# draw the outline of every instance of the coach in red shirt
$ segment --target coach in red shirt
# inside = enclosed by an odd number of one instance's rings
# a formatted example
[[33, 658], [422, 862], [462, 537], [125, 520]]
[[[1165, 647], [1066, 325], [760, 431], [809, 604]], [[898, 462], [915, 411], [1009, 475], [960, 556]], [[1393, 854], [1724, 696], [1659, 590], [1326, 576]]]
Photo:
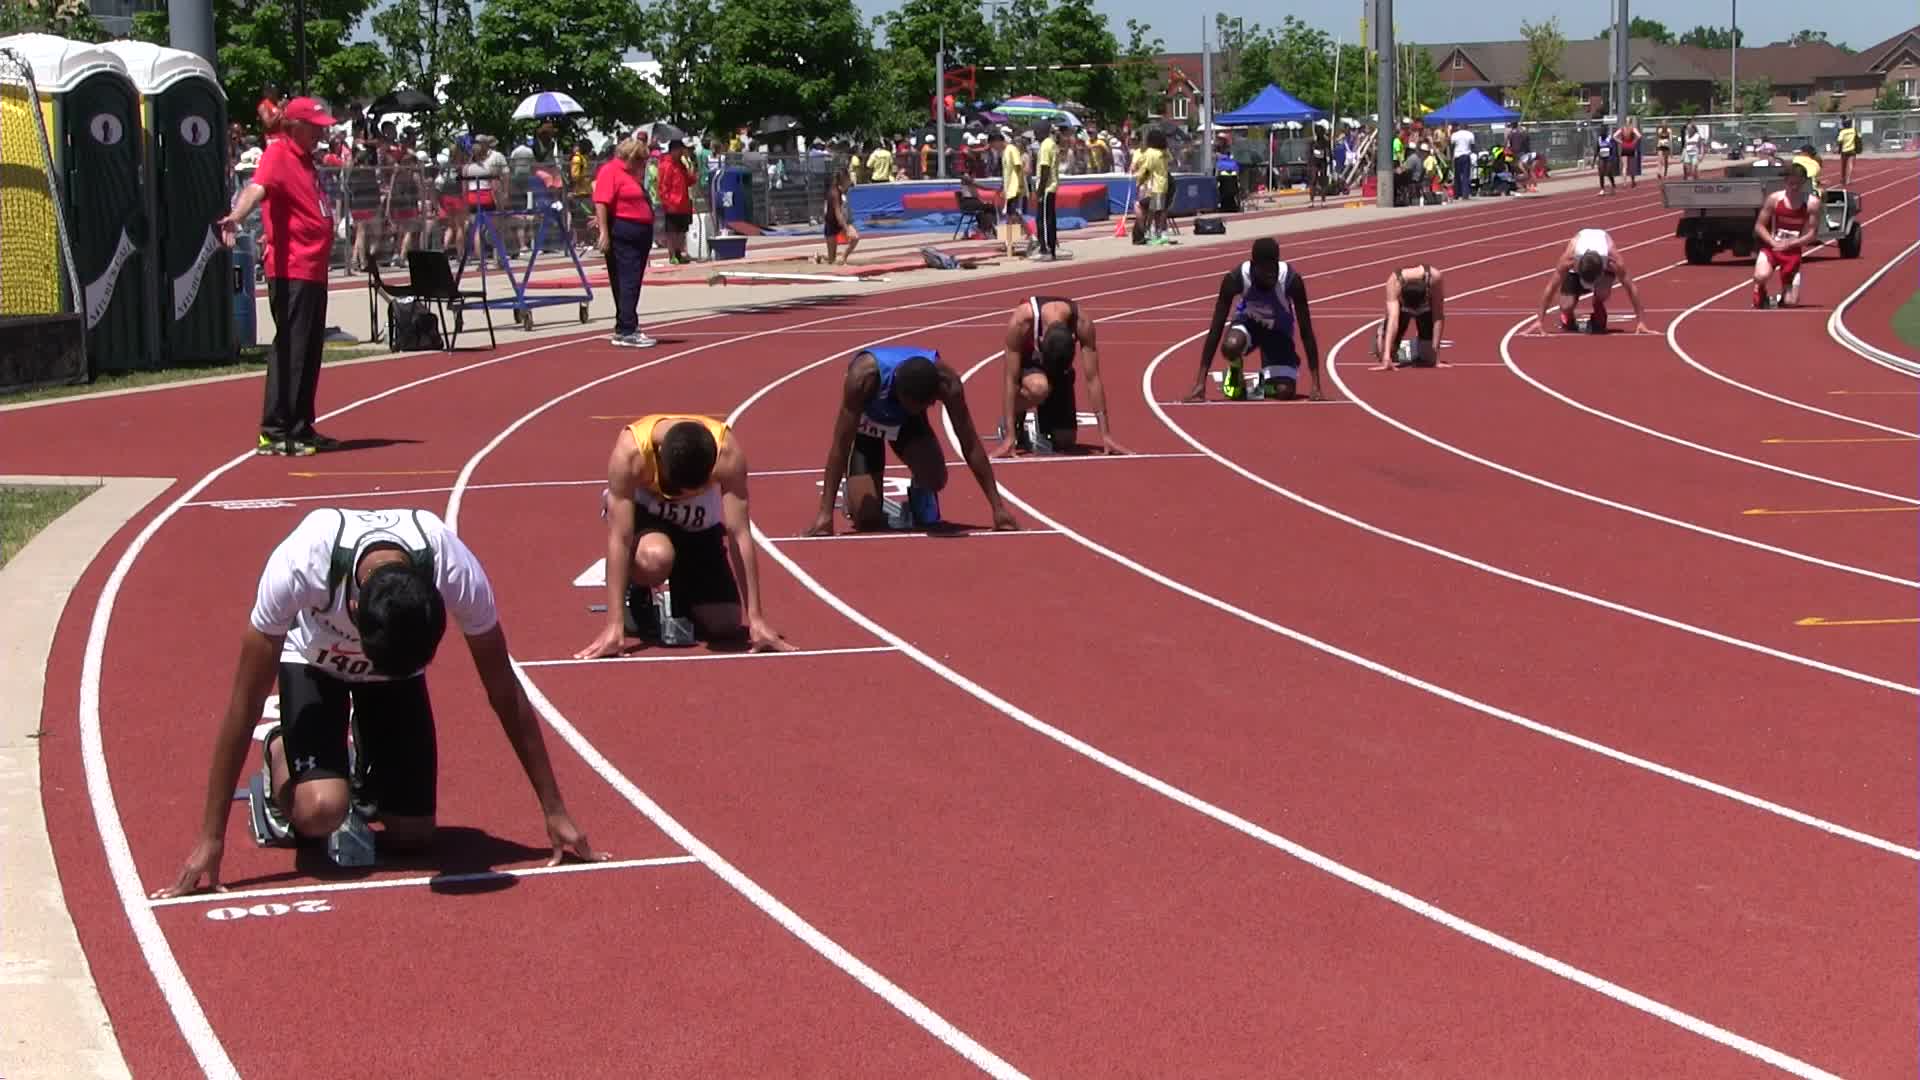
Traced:
[[338, 448], [338, 443], [314, 429], [315, 399], [322, 358], [327, 301], [327, 279], [334, 236], [333, 209], [318, 179], [314, 154], [324, 131], [337, 123], [314, 98], [303, 97], [290, 100], [281, 112], [281, 135], [267, 146], [251, 181], [242, 189], [230, 213], [217, 223], [224, 241], [231, 246], [238, 224], [263, 203], [264, 258], [270, 306], [276, 329], [256, 453], [301, 456]]

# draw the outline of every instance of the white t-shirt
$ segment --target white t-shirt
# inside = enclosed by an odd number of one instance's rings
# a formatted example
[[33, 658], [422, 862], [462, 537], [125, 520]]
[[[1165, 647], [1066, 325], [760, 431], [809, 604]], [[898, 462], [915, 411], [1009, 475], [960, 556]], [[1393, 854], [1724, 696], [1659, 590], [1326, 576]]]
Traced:
[[1610, 236], [1606, 230], [1590, 228], [1580, 230], [1573, 239], [1575, 258], [1588, 254], [1598, 254], [1605, 257], [1612, 255], [1613, 248]]
[[1451, 139], [1453, 155], [1456, 159], [1465, 156], [1469, 156], [1473, 153], [1475, 144], [1475, 137], [1472, 131], [1463, 128], [1452, 133]]
[[[357, 589], [352, 571], [364, 550], [377, 543], [396, 544], [411, 551], [431, 551], [433, 581], [441, 593], [450, 622], [469, 637], [485, 633], [499, 624], [494, 595], [486, 574], [469, 548], [435, 515], [428, 511], [318, 509], [309, 514], [270, 555], [260, 578], [250, 622], [255, 630], [267, 635], [285, 635], [281, 663], [317, 665], [349, 683], [390, 681], [372, 670], [347, 610], [348, 591]], [[342, 588], [329, 592], [329, 581], [336, 545], [351, 551]]]

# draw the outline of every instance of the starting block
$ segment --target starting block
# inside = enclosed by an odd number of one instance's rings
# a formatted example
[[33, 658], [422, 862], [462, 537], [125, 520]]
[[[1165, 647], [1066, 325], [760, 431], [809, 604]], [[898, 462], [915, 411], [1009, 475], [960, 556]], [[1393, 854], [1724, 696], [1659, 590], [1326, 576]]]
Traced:
[[664, 587], [652, 591], [650, 604], [644, 618], [635, 612], [632, 597], [634, 589], [630, 587], [625, 614], [626, 630], [630, 635], [669, 646], [681, 647], [695, 645], [697, 638], [693, 622], [689, 617], [675, 617], [672, 613], [672, 602], [670, 588]]

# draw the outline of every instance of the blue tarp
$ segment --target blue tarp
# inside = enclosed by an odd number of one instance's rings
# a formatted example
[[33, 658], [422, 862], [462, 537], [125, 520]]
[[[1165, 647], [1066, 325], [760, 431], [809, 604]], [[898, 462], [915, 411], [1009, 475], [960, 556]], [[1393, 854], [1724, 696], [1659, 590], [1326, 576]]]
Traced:
[[1303, 122], [1323, 118], [1328, 114], [1312, 107], [1271, 83], [1250, 102], [1238, 109], [1215, 116], [1214, 123], [1215, 127], [1258, 126], [1297, 121]]
[[1474, 124], [1503, 123], [1517, 120], [1521, 114], [1503, 107], [1480, 89], [1474, 88], [1463, 93], [1443, 107], [1427, 114], [1423, 119], [1427, 122]]

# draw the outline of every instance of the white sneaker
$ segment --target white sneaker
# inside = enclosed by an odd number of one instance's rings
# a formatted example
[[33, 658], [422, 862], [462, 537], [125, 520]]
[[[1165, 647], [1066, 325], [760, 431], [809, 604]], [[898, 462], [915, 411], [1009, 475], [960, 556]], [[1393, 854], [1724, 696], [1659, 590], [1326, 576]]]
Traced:
[[657, 346], [658, 342], [640, 330], [637, 330], [629, 336], [629, 342], [633, 347], [648, 348]]

